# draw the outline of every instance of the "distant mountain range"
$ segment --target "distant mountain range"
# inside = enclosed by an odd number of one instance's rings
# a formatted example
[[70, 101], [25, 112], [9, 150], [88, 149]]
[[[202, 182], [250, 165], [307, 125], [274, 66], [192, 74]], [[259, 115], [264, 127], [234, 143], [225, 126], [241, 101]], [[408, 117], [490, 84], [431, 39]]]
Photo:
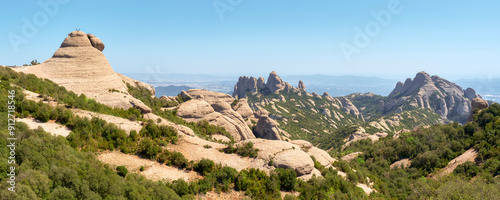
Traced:
[[[327, 92], [334, 97], [344, 96], [355, 93], [365, 93], [370, 92], [378, 95], [387, 96], [394, 88], [397, 82], [396, 80], [386, 79], [376, 77], [358, 76], [346, 75], [342, 76], [324, 75], [291, 75], [287, 76], [281, 76], [283, 80], [295, 85], [301, 80], [307, 83], [307, 91], [321, 94]], [[156, 89], [164, 92], [157, 92], [158, 97], [163, 95], [170, 96], [174, 96], [184, 90], [190, 88], [206, 89], [207, 90], [220, 92], [232, 95], [233, 87], [236, 83], [237, 78], [234, 76], [218, 76], [202, 74], [195, 75], [181, 74], [162, 74], [160, 73], [153, 75], [146, 73], [125, 73], [126, 76], [151, 84], [156, 88], [161, 87], [169, 87]], [[452, 81], [465, 88], [474, 88], [478, 94], [482, 96], [484, 99], [496, 102], [500, 102], [500, 87], [494, 87], [500, 85], [500, 79], [488, 78], [476, 78], [474, 79], [461, 79]]]

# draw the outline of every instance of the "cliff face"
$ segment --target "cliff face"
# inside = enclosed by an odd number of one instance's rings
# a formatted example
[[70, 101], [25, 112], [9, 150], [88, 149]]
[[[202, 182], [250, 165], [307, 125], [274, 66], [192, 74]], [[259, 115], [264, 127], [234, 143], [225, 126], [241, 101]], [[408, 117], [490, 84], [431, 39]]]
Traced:
[[478, 97], [480, 98], [472, 88], [468, 88], [465, 90], [456, 84], [437, 76], [431, 76], [424, 72], [418, 72], [414, 79], [409, 78], [403, 83], [399, 81], [393, 91], [389, 94], [388, 99], [379, 109], [385, 113], [394, 112], [400, 112], [404, 110], [404, 105], [410, 105], [416, 107], [427, 108], [432, 110], [440, 115], [444, 118], [462, 123], [464, 123], [471, 109], [471, 100]]
[[[240, 76], [238, 81], [234, 88], [233, 96], [238, 99], [241, 98], [246, 98], [246, 93], [249, 92], [253, 93], [262, 92], [278, 93], [283, 90], [288, 92], [293, 91], [298, 91], [298, 89], [293, 87], [288, 83], [284, 82], [277, 74], [277, 73], [273, 71], [270, 74], [266, 83], [264, 78], [262, 77], [257, 78], [253, 77]], [[305, 87], [303, 84], [302, 82], [302, 86]]]
[[29, 66], [30, 67], [15, 69], [18, 71], [35, 74], [36, 76], [49, 79], [54, 82], [77, 94], [85, 94], [88, 98], [92, 98], [99, 102], [111, 107], [115, 107], [127, 109], [131, 107], [139, 107], [143, 113], [152, 112], [145, 104], [129, 95], [127, 86], [123, 83], [130, 79], [123, 76], [121, 77], [115, 72], [102, 52], [104, 48], [102, 41], [93, 35], [85, 33], [81, 31], [72, 31], [65, 39], [58, 50], [54, 54], [51, 58], [39, 65]]

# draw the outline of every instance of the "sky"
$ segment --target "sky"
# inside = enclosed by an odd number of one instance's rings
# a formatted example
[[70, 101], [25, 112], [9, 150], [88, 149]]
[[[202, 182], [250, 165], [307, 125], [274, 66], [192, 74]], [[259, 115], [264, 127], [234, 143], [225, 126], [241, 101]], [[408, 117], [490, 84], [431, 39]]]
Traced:
[[264, 76], [275, 70], [279, 75], [310, 75], [314, 74], [374, 76], [400, 80], [410, 77], [421, 71], [451, 79], [487, 77], [500, 77], [500, 2], [491, 0], [473, 1], [389, 0], [365, 1], [357, 0], [213, 0], [205, 1], [183, 0], [141, 1], [113, 1], [41, 0], [37, 1], [18, 0], [14, 1], [3, 1], [0, 10], [0, 65], [22, 65], [34, 59], [44, 61], [52, 56], [69, 32], [79, 29], [84, 32], [93, 34], [100, 38], [106, 46], [103, 52], [115, 71], [123, 73], [192, 74]]

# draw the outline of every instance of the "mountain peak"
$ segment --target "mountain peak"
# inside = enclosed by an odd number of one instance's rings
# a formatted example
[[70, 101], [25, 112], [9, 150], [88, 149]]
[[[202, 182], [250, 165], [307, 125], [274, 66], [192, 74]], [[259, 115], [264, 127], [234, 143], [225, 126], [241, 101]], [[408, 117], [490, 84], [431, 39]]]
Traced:
[[407, 103], [415, 107], [419, 107], [431, 109], [445, 118], [464, 123], [470, 109], [472, 99], [478, 97], [474, 90], [470, 88], [464, 90], [456, 84], [438, 76], [431, 76], [423, 71], [416, 74], [416, 75], [413, 79], [407, 78], [404, 83], [400, 82], [397, 83], [393, 91], [388, 95], [389, 101], [384, 107], [384, 111], [388, 112], [396, 110], [402, 110], [402, 106]]

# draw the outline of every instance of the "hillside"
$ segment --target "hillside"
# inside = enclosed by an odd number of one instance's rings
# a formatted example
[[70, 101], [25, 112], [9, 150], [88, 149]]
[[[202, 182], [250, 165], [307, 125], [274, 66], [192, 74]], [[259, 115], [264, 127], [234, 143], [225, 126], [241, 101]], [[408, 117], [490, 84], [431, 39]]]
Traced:
[[[0, 148], [0, 199], [203, 199], [231, 197], [242, 199], [244, 195], [253, 199], [454, 199], [459, 195], [466, 199], [496, 199], [500, 194], [500, 104], [487, 104], [471, 89], [464, 90], [459, 86], [444, 79], [421, 72], [415, 78], [399, 84], [387, 98], [370, 93], [361, 94], [357, 93], [342, 97], [332, 97], [326, 92], [321, 95], [307, 92], [305, 83], [299, 80], [297, 88], [282, 80], [275, 71], [267, 79], [241, 76], [232, 95], [200, 89], [190, 89], [175, 96], [155, 96], [156, 92], [152, 86], [114, 72], [103, 53], [104, 43], [92, 35], [77, 31], [69, 34], [53, 57], [39, 65], [20, 68], [0, 67], [0, 102], [7, 102], [0, 109], [0, 116], [17, 122], [1, 121], [0, 143], [12, 146], [14, 136], [16, 148]], [[99, 67], [103, 68], [102, 73], [97, 73]]]

